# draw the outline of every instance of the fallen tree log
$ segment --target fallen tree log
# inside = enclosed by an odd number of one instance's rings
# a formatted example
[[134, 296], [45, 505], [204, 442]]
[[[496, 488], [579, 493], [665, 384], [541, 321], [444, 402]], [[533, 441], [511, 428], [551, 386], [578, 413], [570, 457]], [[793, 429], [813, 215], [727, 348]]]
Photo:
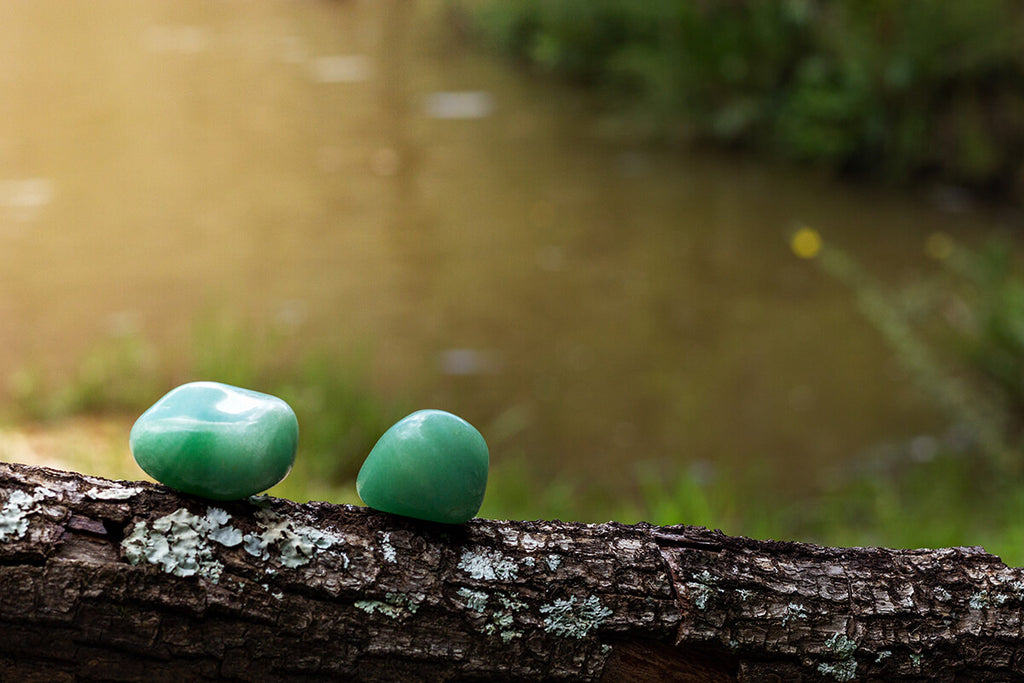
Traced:
[[1024, 574], [978, 548], [923, 550], [840, 548], [737, 538], [699, 527], [476, 520], [461, 526], [429, 524], [356, 507], [315, 502], [302, 505], [263, 496], [228, 504], [194, 498], [145, 482], [117, 482], [49, 469], [0, 462], [0, 681], [360, 680], [845, 681], [1024, 681]]

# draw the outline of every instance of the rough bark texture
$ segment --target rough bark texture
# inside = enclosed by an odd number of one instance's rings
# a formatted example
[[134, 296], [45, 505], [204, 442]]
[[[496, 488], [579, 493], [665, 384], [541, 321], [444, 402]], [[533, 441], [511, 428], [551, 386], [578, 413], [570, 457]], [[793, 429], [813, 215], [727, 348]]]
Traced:
[[1022, 626], [1024, 574], [978, 548], [927, 550], [845, 549], [734, 538], [699, 527], [477, 520], [455, 527], [422, 523], [355, 507], [260, 498], [224, 504], [183, 496], [158, 485], [114, 481], [0, 462], [0, 681], [362, 680], [845, 681], [1024, 681]]

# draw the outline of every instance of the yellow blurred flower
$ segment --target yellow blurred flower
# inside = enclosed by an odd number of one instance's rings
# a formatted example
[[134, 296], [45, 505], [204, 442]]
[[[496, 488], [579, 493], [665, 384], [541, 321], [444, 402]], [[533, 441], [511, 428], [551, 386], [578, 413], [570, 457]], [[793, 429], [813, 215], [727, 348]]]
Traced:
[[818, 255], [823, 245], [822, 239], [819, 233], [812, 228], [806, 227], [802, 227], [794, 233], [791, 239], [790, 244], [791, 249], [796, 256], [802, 259], [811, 259]]

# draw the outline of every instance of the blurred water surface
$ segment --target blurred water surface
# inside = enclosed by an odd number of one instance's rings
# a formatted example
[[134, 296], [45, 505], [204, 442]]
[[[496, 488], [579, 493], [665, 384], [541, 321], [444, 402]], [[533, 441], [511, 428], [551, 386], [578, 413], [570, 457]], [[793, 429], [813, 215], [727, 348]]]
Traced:
[[989, 226], [989, 218], [740, 159], [610, 142], [586, 97], [476, 53], [443, 31], [443, 20], [429, 3], [389, 2], [136, 0], [81, 3], [37, 0], [0, 4], [0, 377], [32, 361], [60, 378], [95, 341], [116, 334], [144, 334], [170, 363], [183, 360], [192, 324], [201, 316], [228, 310], [259, 328], [278, 328], [311, 348], [372, 349], [373, 379], [382, 392], [401, 393], [415, 386], [421, 401], [459, 413], [482, 428], [496, 461], [521, 457], [549, 476], [589, 477], [613, 486], [630, 478], [638, 461], [714, 472], [720, 463], [749, 467], [797, 488], [812, 484], [824, 469], [881, 441], [910, 438], [940, 424], [843, 289], [791, 253], [787, 236], [801, 225], [813, 225], [885, 277], [898, 280], [930, 267], [923, 245], [935, 232], [966, 238]]

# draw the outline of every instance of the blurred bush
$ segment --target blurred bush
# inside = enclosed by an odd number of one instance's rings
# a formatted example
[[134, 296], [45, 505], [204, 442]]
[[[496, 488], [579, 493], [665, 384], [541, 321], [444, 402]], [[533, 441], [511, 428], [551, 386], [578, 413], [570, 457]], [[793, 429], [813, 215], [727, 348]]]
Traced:
[[934, 276], [918, 278], [905, 287], [885, 287], [846, 253], [832, 246], [821, 251], [821, 268], [852, 288], [868, 321], [884, 336], [919, 386], [944, 410], [951, 424], [970, 437], [987, 473], [1000, 477], [1024, 472], [1024, 284], [1009, 245], [995, 240], [976, 250], [960, 247], [943, 235], [932, 235], [927, 250], [944, 265]]
[[[383, 432], [410, 411], [406, 400], [383, 396], [369, 379], [370, 357], [357, 353], [334, 353], [329, 350], [296, 350], [292, 339], [269, 332], [257, 332], [255, 326], [223, 317], [213, 317], [196, 322], [188, 361], [171, 368], [156, 346], [137, 334], [116, 336], [100, 341], [79, 360], [75, 371], [54, 384], [40, 368], [24, 367], [8, 378], [9, 405], [2, 406], [8, 422], [53, 422], [79, 415], [120, 414], [136, 417], [177, 384], [200, 380], [218, 381], [279, 396], [291, 405], [300, 422], [300, 452], [294, 473], [286, 481], [288, 492], [296, 496], [323, 494], [354, 480], [363, 459]], [[164, 349], [165, 355], [177, 355], [181, 350]]]
[[967, 4], [942, 0], [795, 0], [708, 2], [697, 0], [475, 0], [453, 0], [482, 42], [550, 73], [605, 91], [635, 129], [668, 139], [710, 140], [896, 181], [930, 178], [1019, 197], [1024, 196], [1024, 20], [1024, 6], [1011, 0], [976, 0]]

